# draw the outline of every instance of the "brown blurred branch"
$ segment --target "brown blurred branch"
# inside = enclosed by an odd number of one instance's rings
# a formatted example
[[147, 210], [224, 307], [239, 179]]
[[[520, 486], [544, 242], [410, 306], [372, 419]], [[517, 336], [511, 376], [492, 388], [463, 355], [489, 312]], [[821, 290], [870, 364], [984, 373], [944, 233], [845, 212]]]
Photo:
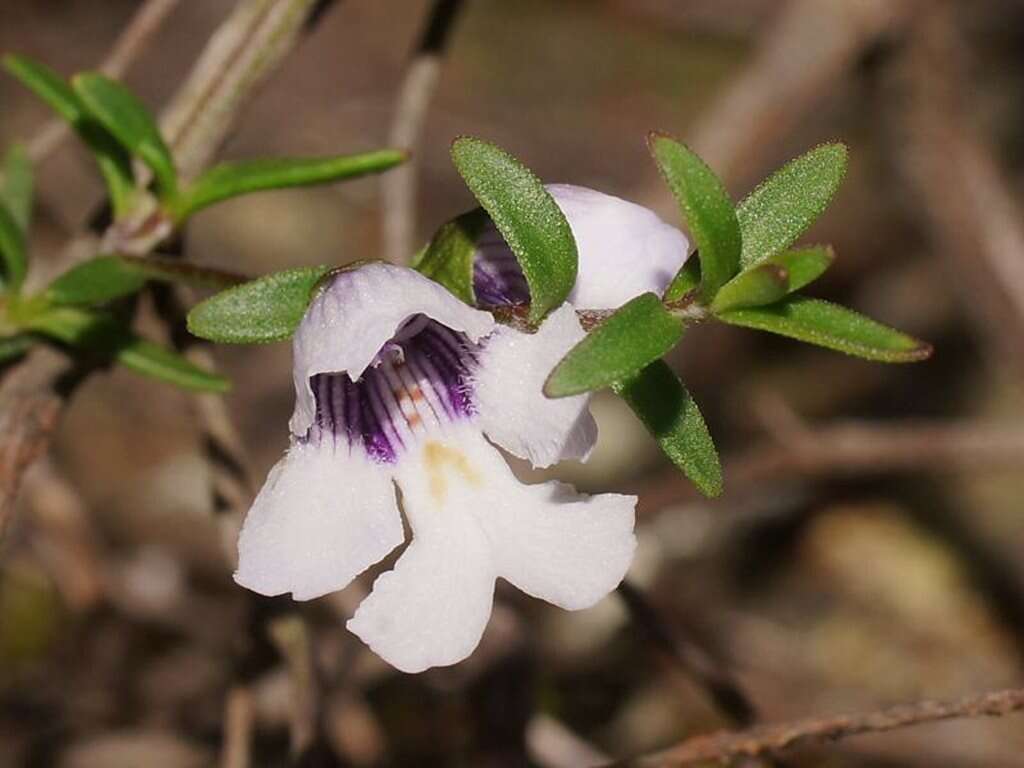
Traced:
[[[98, 70], [109, 77], [120, 78], [134, 61], [145, 49], [166, 18], [181, 0], [147, 0], [136, 12], [117, 39], [104, 61], [99, 65]], [[55, 117], [39, 131], [28, 145], [28, 151], [32, 162], [38, 164], [51, 155], [70, 134], [70, 128], [64, 120]]]
[[968, 50], [961, 37], [954, 4], [939, 2], [932, 4], [915, 26], [903, 67], [909, 98], [903, 99], [909, 150], [902, 146], [897, 150], [922, 203], [931, 238], [938, 251], [947, 258], [949, 283], [959, 291], [969, 316], [974, 318], [996, 359], [1014, 361], [1019, 372], [1024, 369], [1024, 220], [1017, 196], [1001, 176], [995, 156], [971, 121], [972, 109]]
[[317, 0], [242, 0], [212, 36], [185, 83], [161, 118], [161, 129], [173, 150], [176, 164], [183, 178], [191, 178], [209, 164], [230, 132], [242, 108], [258, 88], [296, 45], [306, 22], [317, 9]]
[[[451, 31], [462, 5], [462, 0], [434, 0], [425, 28], [401, 84], [388, 139], [389, 145], [414, 151], [419, 143], [429, 106], [437, 87], [443, 57]], [[382, 198], [384, 253], [388, 261], [399, 264], [406, 263], [413, 255], [416, 220], [417, 159], [413, 156], [409, 161], [382, 178]]]
[[68, 361], [52, 349], [40, 349], [35, 351], [22, 363], [5, 373], [0, 390], [0, 542], [11, 518], [23, 475], [27, 468], [47, 451], [61, 414], [65, 393], [61, 385], [61, 377], [69, 371]]
[[726, 761], [741, 757], [753, 757], [772, 754], [806, 743], [826, 743], [858, 735], [884, 732], [916, 725], [952, 719], [1005, 716], [1024, 709], [1024, 689], [1009, 689], [965, 697], [953, 702], [922, 701], [912, 704], [896, 706], [865, 714], [806, 719], [790, 723], [764, 726], [737, 733], [723, 732], [695, 737], [660, 753], [613, 764], [622, 768], [664, 768], [693, 765], [709, 761]]
[[225, 704], [224, 725], [225, 734], [220, 759], [220, 768], [248, 768], [251, 764], [251, 744], [254, 722], [254, 711], [253, 695], [248, 686], [240, 685], [233, 687], [228, 693]]
[[732, 677], [731, 673], [720, 660], [678, 627], [668, 623], [658, 612], [641, 591], [628, 581], [624, 581], [617, 590], [619, 596], [625, 604], [632, 620], [654, 647], [700, 686], [719, 712], [734, 726], [743, 727], [754, 723], [757, 716], [753, 703]]
[[851, 68], [863, 51], [884, 36], [892, 34], [910, 21], [918, 0], [790, 0], [766, 34], [762, 36], [752, 60], [690, 131], [694, 148], [717, 173], [732, 182], [744, 184], [762, 169], [766, 147], [772, 147], [791, 132], [826, 95], [831, 85]]
[[[767, 485], [796, 479], [879, 473], [917, 471], [936, 472], [1011, 469], [1024, 465], [1024, 430], [973, 422], [949, 423], [906, 422], [887, 424], [849, 421], [823, 426], [786, 430], [765, 443], [725, 461], [726, 497], [732, 499]], [[644, 489], [639, 508], [641, 514], [650, 513], [674, 503], [699, 498], [691, 485], [672, 469]]]

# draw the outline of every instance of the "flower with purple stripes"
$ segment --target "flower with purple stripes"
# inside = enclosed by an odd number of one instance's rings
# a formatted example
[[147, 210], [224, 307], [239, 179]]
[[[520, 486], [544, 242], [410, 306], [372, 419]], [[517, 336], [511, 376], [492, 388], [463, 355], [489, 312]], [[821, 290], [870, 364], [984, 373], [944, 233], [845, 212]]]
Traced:
[[[591, 606], [617, 587], [633, 559], [635, 497], [615, 494], [585, 495], [558, 481], [526, 486], [514, 476], [495, 444], [541, 468], [569, 458], [586, 459], [597, 438], [587, 395], [551, 400], [540, 391], [549, 371], [584, 335], [571, 303], [558, 309], [531, 335], [497, 324], [491, 314], [465, 304], [414, 270], [374, 262], [336, 273], [314, 298], [294, 338], [295, 411], [290, 421], [291, 447], [270, 474], [247, 517], [240, 536], [236, 582], [262, 594], [310, 599], [342, 588], [405, 541], [396, 488], [413, 537], [391, 571], [382, 574], [346, 626], [383, 658], [402, 671], [414, 672], [462, 660], [475, 650], [490, 615], [495, 581], [500, 576], [527, 593], [573, 611]], [[641, 214], [647, 227], [634, 236], [651, 236], [647, 209], [585, 190], [565, 187], [591, 207], [582, 219], [556, 194], [580, 245], [580, 291], [600, 298], [599, 281], [587, 281], [587, 272], [617, 273], [607, 258], [625, 262], [613, 239], [588, 240], [587, 215], [604, 226], [616, 214]], [[501, 240], [485, 234], [476, 259], [475, 288], [481, 306], [520, 303], [526, 284]], [[615, 292], [647, 290], [644, 280], [665, 286], [674, 270], [656, 276], [633, 263], [631, 276], [617, 276], [603, 298], [622, 304]], [[671, 246], [677, 269], [686, 255], [686, 240], [662, 236], [659, 257]]]

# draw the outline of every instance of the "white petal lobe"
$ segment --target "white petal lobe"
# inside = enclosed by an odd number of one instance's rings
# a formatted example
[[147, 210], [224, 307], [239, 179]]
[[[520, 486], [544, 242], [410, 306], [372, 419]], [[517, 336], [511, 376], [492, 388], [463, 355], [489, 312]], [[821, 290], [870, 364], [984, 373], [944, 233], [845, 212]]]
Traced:
[[549, 316], [535, 334], [527, 334], [502, 326], [486, 341], [474, 383], [482, 428], [491, 439], [516, 456], [527, 459], [536, 467], [546, 467], [565, 459], [586, 459], [597, 440], [597, 426], [589, 410], [590, 395], [553, 399], [545, 397], [542, 390], [545, 380], [559, 360], [585, 335], [572, 306], [564, 305]]
[[570, 610], [591, 606], [616, 587], [628, 569], [635, 546], [633, 531], [635, 497], [608, 495], [587, 497], [558, 482], [526, 487], [517, 480], [501, 456], [470, 424], [428, 441], [416, 453], [403, 458], [396, 475], [414, 539], [392, 572], [382, 575], [347, 626], [384, 659], [403, 671], [414, 672], [463, 660], [476, 648], [490, 614], [495, 577], [504, 577], [523, 590]]
[[270, 596], [291, 593], [296, 600], [311, 599], [346, 587], [352, 579], [404, 541], [404, 536], [393, 484], [386, 470], [358, 453], [327, 440], [320, 444], [295, 444], [272, 470], [246, 518], [239, 539], [239, 562], [234, 581], [258, 593]]
[[396, 478], [402, 491], [403, 504], [414, 538], [391, 572], [381, 575], [346, 627], [386, 661], [403, 672], [419, 672], [432, 667], [455, 664], [469, 656], [478, 644], [491, 613], [495, 578], [492, 547], [476, 518], [477, 510], [467, 501], [479, 502], [477, 487], [481, 479], [457, 447], [432, 440], [414, 455], [404, 458]]
[[296, 407], [289, 426], [294, 435], [301, 436], [312, 423], [315, 415], [315, 403], [309, 384], [310, 377], [318, 373], [347, 372], [355, 381], [373, 361], [381, 349], [396, 333], [405, 321], [416, 315], [423, 314], [455, 330], [463, 332], [475, 341], [491, 332], [495, 324], [490, 314], [469, 307], [439, 285], [411, 269], [383, 263], [371, 263], [339, 273], [313, 300], [294, 337], [293, 343]]
[[631, 202], [587, 188], [562, 184], [545, 185], [567, 219], [577, 244], [579, 259], [578, 279], [568, 299], [574, 306], [595, 309], [613, 309], [644, 292], [662, 293], [686, 259], [689, 248], [688, 241], [681, 231], [665, 222], [649, 209]]

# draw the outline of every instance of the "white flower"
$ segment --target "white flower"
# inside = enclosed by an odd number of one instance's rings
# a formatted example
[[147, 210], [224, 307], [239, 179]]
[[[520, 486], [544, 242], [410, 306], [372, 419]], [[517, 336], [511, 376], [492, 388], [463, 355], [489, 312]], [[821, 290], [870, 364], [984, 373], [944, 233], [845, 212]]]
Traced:
[[[540, 467], [568, 458], [586, 459], [597, 438], [587, 395], [551, 401], [540, 390], [553, 365], [585, 335], [570, 304], [552, 312], [534, 335], [497, 325], [489, 313], [465, 305], [439, 285], [409, 269], [376, 262], [336, 274], [314, 299], [294, 338], [296, 405], [290, 424], [293, 445], [271, 472], [246, 519], [239, 541], [238, 583], [262, 594], [308, 599], [341, 589], [405, 540], [395, 486], [413, 537], [392, 571], [382, 574], [347, 626], [385, 660], [407, 673], [458, 662], [475, 650], [490, 615], [495, 581], [499, 576], [529, 594], [571, 611], [593, 605], [620, 584], [632, 560], [635, 497], [612, 494], [587, 496], [562, 483], [521, 484], [490, 441]], [[617, 305], [641, 290], [662, 290], [686, 255], [686, 238], [640, 207], [586, 190], [552, 186], [581, 246], [578, 297], [603, 296]], [[481, 249], [475, 285], [482, 303], [516, 303], [510, 288], [517, 280], [494, 241]], [[630, 239], [616, 232], [592, 239], [617, 221], [630, 224], [657, 266], [657, 277], [627, 253], [605, 249], [610, 242], [628, 246]], [[608, 263], [612, 257], [631, 264], [628, 276]], [[614, 287], [584, 276], [601, 271]], [[666, 249], [671, 245], [676, 266], [670, 269]]]
[[[643, 292], [662, 293], [687, 257], [688, 241], [679, 230], [661, 220], [653, 211], [628, 201], [587, 188], [561, 184], [548, 184], [546, 188], [565, 215], [577, 244], [579, 263], [578, 279], [568, 299], [575, 307], [591, 309], [615, 309]], [[529, 297], [525, 280], [511, 251], [492, 223], [478, 239], [478, 257], [475, 263], [475, 286], [478, 299], [485, 304], [527, 303]]]

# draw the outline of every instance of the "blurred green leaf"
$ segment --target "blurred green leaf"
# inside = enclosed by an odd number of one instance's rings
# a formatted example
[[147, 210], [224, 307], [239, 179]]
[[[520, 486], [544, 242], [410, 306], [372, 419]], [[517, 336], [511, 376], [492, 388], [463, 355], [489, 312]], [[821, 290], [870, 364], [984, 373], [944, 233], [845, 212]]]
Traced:
[[141, 338], [133, 336], [117, 347], [116, 354], [117, 361], [134, 372], [184, 388], [196, 391], [222, 393], [231, 390], [231, 382], [227, 378], [200, 368], [192, 363], [179, 353]]
[[188, 315], [188, 328], [193, 335], [216, 342], [244, 344], [273, 342], [289, 338], [298, 326], [312, 298], [312, 291], [323, 277], [332, 271], [331, 267], [321, 266], [289, 270], [268, 275], [224, 291], [196, 305]]
[[97, 305], [133, 294], [142, 288], [149, 280], [223, 289], [243, 281], [240, 276], [204, 268], [177, 260], [117, 255], [103, 255], [74, 266], [53, 281], [43, 295], [48, 302], [61, 305]]
[[223, 200], [257, 191], [328, 183], [384, 171], [403, 163], [408, 157], [406, 152], [388, 149], [360, 154], [311, 158], [270, 158], [218, 165], [205, 173], [193, 184], [183, 191], [176, 211], [178, 219], [183, 219], [201, 209]]
[[693, 482], [700, 492], [709, 497], [719, 496], [723, 487], [722, 472], [719, 457], [706, 424], [695, 402], [671, 368], [663, 360], [656, 360], [634, 375], [612, 385], [612, 390], [625, 401], [655, 438], [663, 452]]
[[455, 165], [471, 191], [490, 216], [515, 255], [527, 281], [531, 300], [529, 320], [537, 324], [550, 311], [564, 303], [575, 283], [577, 271], [577, 249], [568, 222], [551, 196], [533, 173], [512, 156], [494, 145], [472, 137], [461, 137], [453, 143], [451, 152]]
[[722, 285], [738, 272], [741, 248], [740, 229], [732, 203], [722, 183], [706, 164], [687, 147], [667, 136], [655, 133], [648, 136], [648, 146], [661, 173], [677, 201], [695, 242], [700, 263], [701, 287], [704, 300], [709, 303]]
[[780, 265], [765, 262], [741, 273], [723, 286], [712, 303], [711, 309], [716, 312], [745, 307], [757, 307], [777, 301], [788, 293], [788, 272]]
[[4, 281], [8, 289], [18, 290], [26, 274], [27, 262], [25, 236], [12, 214], [4, 204], [0, 204], [0, 258], [2, 258], [4, 270]]
[[847, 308], [816, 299], [794, 296], [772, 306], [728, 311], [719, 314], [718, 318], [726, 323], [770, 332], [871, 360], [895, 363], [915, 362], [929, 357], [932, 350], [929, 345], [910, 336], [876, 322]]
[[663, 297], [664, 302], [678, 301], [699, 286], [701, 274], [699, 259], [691, 256], [679, 270], [665, 291]]
[[144, 273], [127, 265], [118, 256], [100, 256], [73, 267], [55, 279], [45, 291], [45, 298], [51, 303], [63, 305], [88, 305], [101, 304], [136, 292], [141, 289], [148, 279]]
[[22, 356], [30, 349], [34, 341], [32, 336], [25, 334], [19, 334], [0, 338], [0, 364], [5, 364], [10, 361]]
[[418, 258], [415, 268], [421, 273], [442, 285], [467, 304], [474, 305], [476, 300], [473, 285], [475, 242], [488, 221], [487, 213], [480, 208], [461, 215], [443, 225], [434, 236], [422, 256]]
[[550, 374], [543, 390], [548, 397], [563, 397], [603, 388], [634, 374], [669, 351], [683, 335], [684, 323], [667, 310], [655, 294], [645, 293], [629, 301], [593, 330], [562, 359]]
[[4, 57], [4, 66], [9, 72], [47, 104], [70, 125], [93, 152], [108, 188], [114, 213], [118, 217], [126, 212], [134, 189], [130, 158], [113, 137], [89, 115], [84, 105], [64, 78], [44, 65], [22, 56], [11, 55]]
[[88, 72], [75, 75], [72, 79], [72, 87], [90, 114], [130, 152], [136, 155], [154, 171], [162, 198], [173, 200], [177, 193], [177, 177], [172, 156], [160, 133], [156, 122], [148, 110], [134, 94], [118, 82], [98, 73]]
[[230, 383], [226, 378], [198, 367], [178, 353], [137, 336], [104, 313], [69, 307], [59, 307], [35, 314], [26, 327], [76, 349], [114, 360], [137, 373], [191, 390], [211, 392], [224, 392], [230, 390]]
[[737, 214], [742, 236], [742, 266], [748, 267], [778, 253], [793, 243], [824, 212], [846, 173], [848, 150], [841, 142], [822, 145], [791, 161], [767, 179], [738, 205]]
[[0, 203], [5, 204], [20, 229], [27, 237], [31, 216], [33, 192], [33, 169], [26, 149], [21, 144], [14, 144], [5, 156], [3, 168], [3, 183], [0, 187]]

